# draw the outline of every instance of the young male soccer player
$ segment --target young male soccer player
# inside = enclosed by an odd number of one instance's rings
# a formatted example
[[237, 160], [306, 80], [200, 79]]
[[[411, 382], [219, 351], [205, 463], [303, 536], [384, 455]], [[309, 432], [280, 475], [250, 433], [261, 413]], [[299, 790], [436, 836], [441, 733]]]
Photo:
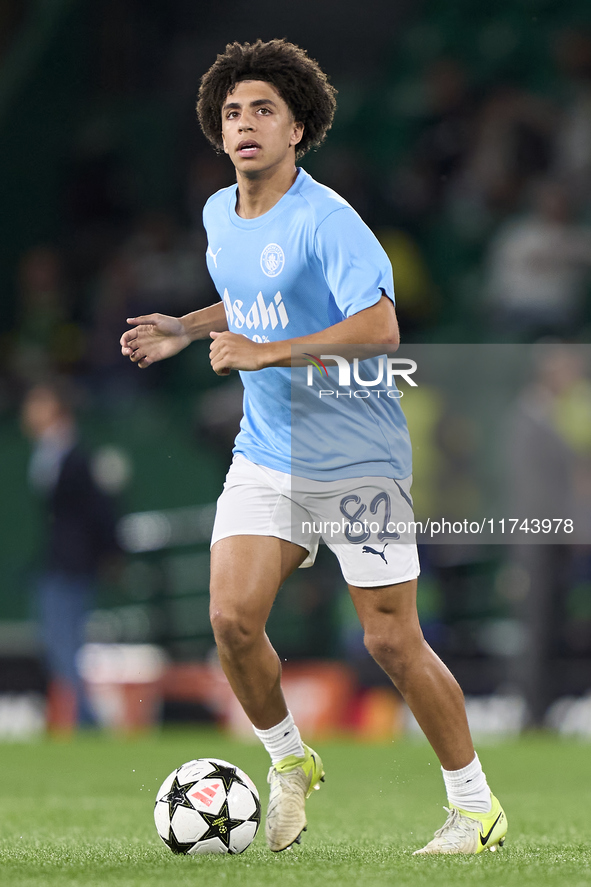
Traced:
[[[296, 166], [296, 160], [322, 141], [333, 120], [336, 93], [319, 67], [303, 50], [283, 40], [229, 45], [202, 79], [197, 109], [202, 129], [215, 148], [228, 154], [236, 170], [237, 184], [213, 195], [204, 208], [208, 267], [222, 301], [178, 319], [157, 314], [127, 319], [134, 326], [121, 337], [122, 353], [143, 368], [175, 354], [195, 340], [211, 336], [210, 363], [218, 375], [239, 369], [244, 386], [244, 416], [227, 479], [218, 503], [211, 550], [211, 619], [222, 666], [234, 691], [271, 757], [266, 836], [270, 849], [280, 852], [298, 841], [306, 826], [305, 801], [325, 775], [319, 755], [303, 743], [281, 692], [281, 665], [264, 628], [280, 584], [297, 568], [314, 559], [319, 536], [294, 539], [279, 515], [289, 512], [292, 474], [309, 480], [313, 489], [345, 489], [351, 478], [380, 475], [409, 503], [410, 448], [405, 419], [398, 408], [383, 417], [391, 432], [390, 444], [366, 439], [366, 462], [352, 464], [346, 452], [331, 453], [326, 465], [300, 459], [295, 467], [290, 449], [290, 367], [292, 346], [359, 344], [392, 346], [399, 343], [391, 269], [384, 251], [356, 213], [345, 201]], [[476, 853], [502, 845], [507, 828], [505, 813], [489, 789], [469, 733], [462, 692], [452, 675], [423, 639], [417, 616], [416, 587], [419, 568], [415, 544], [391, 544], [387, 556], [373, 557], [361, 544], [333, 544], [363, 628], [367, 649], [399, 689], [441, 762], [450, 808], [446, 823], [419, 853]]]

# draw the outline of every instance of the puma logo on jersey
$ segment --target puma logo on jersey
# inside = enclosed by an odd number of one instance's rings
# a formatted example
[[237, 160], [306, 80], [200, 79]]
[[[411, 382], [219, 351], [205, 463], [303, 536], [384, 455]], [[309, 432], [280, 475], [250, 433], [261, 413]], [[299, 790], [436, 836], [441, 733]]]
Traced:
[[265, 302], [261, 291], [248, 310], [244, 311], [244, 302], [238, 298], [232, 302], [227, 289], [224, 290], [223, 301], [229, 325], [233, 325], [238, 329], [245, 327], [250, 330], [266, 329], [270, 326], [273, 331], [280, 323], [283, 330], [289, 324], [289, 318], [280, 291], [278, 291], [268, 306]]
[[215, 254], [213, 252], [210, 245], [208, 243], [207, 255], [209, 255], [212, 259], [217, 270], [217, 257], [222, 248], [218, 248], [218, 249]]

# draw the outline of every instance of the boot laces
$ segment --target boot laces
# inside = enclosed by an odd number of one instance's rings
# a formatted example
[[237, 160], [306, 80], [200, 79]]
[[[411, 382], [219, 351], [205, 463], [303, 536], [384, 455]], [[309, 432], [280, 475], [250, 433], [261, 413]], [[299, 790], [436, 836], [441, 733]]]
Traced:
[[435, 832], [434, 838], [444, 838], [451, 844], [459, 845], [463, 838], [468, 838], [472, 836], [474, 827], [474, 820], [462, 815], [456, 808], [443, 807], [449, 813], [446, 821], [442, 827]]

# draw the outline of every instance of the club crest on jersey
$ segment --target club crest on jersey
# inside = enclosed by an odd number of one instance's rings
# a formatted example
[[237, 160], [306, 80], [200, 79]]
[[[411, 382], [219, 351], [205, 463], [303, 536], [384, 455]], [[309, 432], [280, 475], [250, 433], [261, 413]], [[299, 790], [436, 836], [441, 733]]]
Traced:
[[285, 256], [282, 248], [278, 244], [270, 243], [264, 249], [261, 255], [260, 264], [265, 275], [269, 277], [275, 277], [279, 275], [283, 269], [285, 262]]

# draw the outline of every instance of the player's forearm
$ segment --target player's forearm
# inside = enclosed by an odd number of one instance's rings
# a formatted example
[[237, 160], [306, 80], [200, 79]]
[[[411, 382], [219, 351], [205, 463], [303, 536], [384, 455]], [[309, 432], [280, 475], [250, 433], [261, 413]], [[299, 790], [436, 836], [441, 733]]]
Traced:
[[227, 319], [223, 303], [221, 301], [210, 306], [190, 313], [180, 318], [187, 335], [191, 341], [208, 338], [211, 331], [222, 332], [228, 329]]
[[382, 345], [392, 348], [399, 344], [399, 330], [393, 304], [386, 296], [378, 303], [340, 322], [314, 334], [265, 344], [260, 347], [266, 348], [265, 366], [292, 366], [292, 347], [302, 345], [312, 348], [316, 345]]

